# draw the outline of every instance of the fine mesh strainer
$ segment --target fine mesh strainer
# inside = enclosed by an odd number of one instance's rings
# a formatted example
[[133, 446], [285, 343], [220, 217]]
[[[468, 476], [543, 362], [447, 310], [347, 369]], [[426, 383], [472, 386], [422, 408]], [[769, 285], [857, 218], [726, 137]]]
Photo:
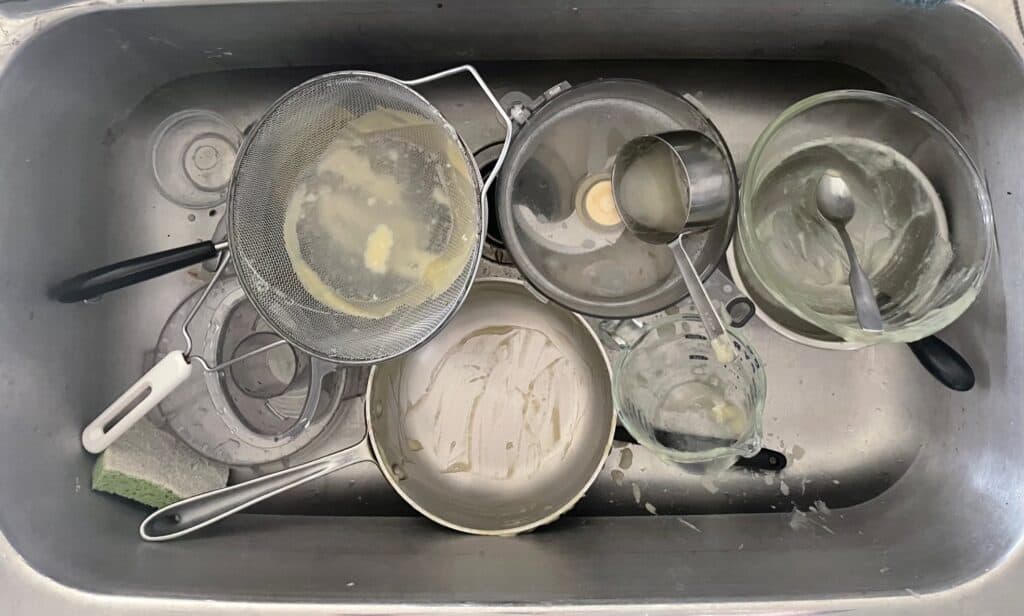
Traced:
[[[467, 64], [408, 82], [369, 72], [347, 71], [324, 75], [303, 83], [281, 97], [257, 122], [239, 151], [228, 200], [229, 242], [218, 244], [205, 242], [113, 265], [69, 279], [51, 291], [61, 302], [84, 299], [208, 259], [229, 247], [210, 285], [220, 277], [232, 256], [242, 288], [253, 305], [283, 339], [216, 365], [191, 354], [192, 341], [186, 330], [196, 311], [182, 325], [187, 348], [169, 354], [85, 428], [82, 445], [93, 453], [103, 450], [189, 376], [192, 358], [208, 371], [218, 371], [279, 344], [289, 343], [313, 356], [343, 365], [366, 365], [393, 358], [431, 338], [461, 305], [477, 269], [486, 225], [485, 195], [505, 157], [511, 137], [511, 121], [475, 69]], [[410, 87], [466, 71], [477, 81], [505, 124], [505, 140], [497, 162], [486, 181], [482, 181], [470, 151], [440, 112]]]
[[[485, 209], [481, 207], [480, 179], [471, 155], [451, 126], [432, 105], [403, 83], [371, 73], [349, 72], [322, 76], [302, 84], [276, 103], [258, 122], [241, 152], [229, 198], [229, 239], [239, 278], [252, 303], [283, 337], [310, 354], [341, 363], [372, 363], [394, 357], [429, 337], [452, 313], [466, 291], [481, 250]], [[381, 227], [393, 243], [389, 270], [368, 263], [367, 237], [379, 237], [382, 248], [389, 241]], [[398, 205], [384, 204], [385, 196], [393, 196]], [[401, 246], [411, 240], [418, 246]]]

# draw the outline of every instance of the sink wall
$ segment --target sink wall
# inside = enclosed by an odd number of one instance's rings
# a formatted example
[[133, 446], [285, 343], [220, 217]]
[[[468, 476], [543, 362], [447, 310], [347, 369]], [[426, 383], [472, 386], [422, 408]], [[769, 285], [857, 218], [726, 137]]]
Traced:
[[[505, 6], [449, 2], [244, 3], [209, 6], [162, 5], [46, 13], [4, 6], [8, 48], [0, 57], [0, 334], [0, 530], [34, 569], [65, 584], [100, 593], [306, 601], [569, 603], [716, 601], [928, 592], [956, 585], [998, 565], [1022, 537], [1024, 470], [1015, 462], [1024, 433], [1018, 418], [1023, 343], [1020, 319], [1022, 278], [1016, 241], [1024, 226], [1017, 196], [1024, 193], [1019, 167], [1024, 72], [1014, 52], [990, 24], [954, 2], [929, 10], [891, 2], [780, 2], [765, 6], [747, 2], [521, 3]], [[696, 533], [673, 516], [577, 516], [516, 540], [458, 536], [417, 517], [244, 515], [192, 539], [165, 545], [142, 544], [133, 531], [144, 511], [89, 491], [92, 458], [79, 449], [80, 428], [138, 374], [161, 323], [198, 282], [184, 274], [110, 295], [98, 305], [62, 306], [44, 299], [45, 284], [88, 267], [209, 236], [209, 222], [183, 227], [168, 207], [132, 199], [150, 179], [117, 157], [139, 134], [125, 129], [143, 101], [168, 84], [203, 73], [269, 67], [299, 68], [384, 66], [401, 76], [418, 76], [427, 65], [480, 62], [496, 90], [522, 86], [524, 66], [557, 75], [543, 59], [580, 64], [595, 60], [672, 61], [699, 74], [721, 98], [706, 101], [742, 165], [753, 137], [790, 100], [770, 99], [771, 91], [792, 97], [793, 89], [749, 86], [759, 71], [741, 70], [731, 75], [759, 97], [737, 97], [698, 68], [700, 59], [827, 62], [844, 65], [824, 73], [853, 87], [873, 83], [936, 114], [972, 151], [990, 186], [1003, 253], [979, 302], [944, 336], [973, 361], [979, 384], [970, 394], [951, 394], [912, 374], [909, 352], [892, 346], [860, 352], [864, 373], [834, 371], [816, 387], [840, 397], [835, 407], [810, 410], [835, 419], [815, 423], [802, 446], [829, 447], [849, 423], [842, 401], [882, 382], [862, 375], [874, 367], [892, 373], [885, 385], [906, 411], [894, 421], [851, 426], [868, 443], [914, 443], [916, 450], [891, 487], [861, 503], [804, 520], [787, 512], [705, 515], [687, 518], [703, 532]], [[765, 71], [764, 78], [797, 79], [807, 88], [809, 73], [792, 67]], [[839, 466], [889, 468], [842, 448]], [[780, 400], [798, 407], [806, 393], [780, 383]], [[255, 117], [263, 103], [254, 95], [239, 115]], [[784, 362], [802, 355], [785, 349], [776, 357]]]

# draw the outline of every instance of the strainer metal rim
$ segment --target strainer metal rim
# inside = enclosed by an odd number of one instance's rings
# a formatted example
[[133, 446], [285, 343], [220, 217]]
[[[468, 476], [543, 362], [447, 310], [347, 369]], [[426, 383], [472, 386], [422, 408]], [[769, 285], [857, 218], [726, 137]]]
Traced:
[[[444, 316], [430, 329], [429, 333], [405, 348], [380, 357], [354, 360], [342, 360], [323, 353], [286, 333], [278, 324], [274, 315], [259, 302], [251, 298], [259, 296], [250, 286], [245, 276], [238, 277], [245, 294], [257, 312], [277, 334], [293, 346], [314, 357], [342, 366], [368, 366], [397, 357], [422, 345], [435, 336], [455, 314], [464, 302], [478, 271], [485, 240], [488, 211], [482, 177], [470, 150], [450, 121], [431, 103], [405, 81], [373, 71], [346, 70], [322, 74], [309, 79], [289, 89], [264, 110], [260, 117], [247, 131], [236, 155], [226, 202], [227, 233], [230, 256], [236, 256], [234, 249], [237, 243], [232, 222], [239, 170], [249, 151], [256, 136], [278, 108], [298, 93], [319, 83], [347, 76], [357, 76], [373, 78], [399, 85], [407, 89], [412, 96], [436, 111], [444, 126], [455, 138], [465, 159], [479, 201], [480, 225], [476, 243], [467, 263], [468, 273], [464, 285]], [[236, 267], [246, 267], [236, 258]], [[423, 83], [423, 79], [416, 79], [415, 83]]]

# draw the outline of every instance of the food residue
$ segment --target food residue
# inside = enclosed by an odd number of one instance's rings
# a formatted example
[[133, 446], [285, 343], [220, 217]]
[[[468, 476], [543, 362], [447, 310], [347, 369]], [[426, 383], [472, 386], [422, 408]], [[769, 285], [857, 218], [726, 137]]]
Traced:
[[416, 305], [447, 290], [464, 271], [480, 234], [476, 187], [469, 179], [467, 161], [444, 127], [413, 113], [377, 110], [354, 119], [344, 127], [315, 164], [296, 185], [284, 213], [283, 238], [293, 273], [312, 299], [335, 311], [366, 318], [384, 318], [402, 306]]
[[413, 463], [422, 456], [432, 457], [430, 464], [447, 473], [467, 473], [490, 479], [529, 478], [551, 460], [563, 460], [569, 451], [585, 410], [585, 395], [591, 375], [580, 370], [584, 362], [576, 356], [570, 341], [551, 337], [548, 333], [524, 327], [492, 326], [472, 332], [450, 348], [439, 360], [428, 383], [416, 384], [404, 381], [400, 374], [394, 386], [402, 409], [403, 452]]
[[619, 467], [624, 470], [628, 470], [632, 465], [633, 457], [633, 453], [629, 447], [625, 447], [620, 450]]
[[711, 346], [717, 361], [726, 364], [732, 362], [735, 358], [732, 340], [727, 333], [724, 333], [711, 340]]
[[379, 224], [370, 234], [367, 239], [366, 247], [364, 251], [364, 263], [367, 269], [378, 274], [386, 274], [388, 267], [388, 262], [394, 243], [394, 237], [392, 231], [387, 225]]

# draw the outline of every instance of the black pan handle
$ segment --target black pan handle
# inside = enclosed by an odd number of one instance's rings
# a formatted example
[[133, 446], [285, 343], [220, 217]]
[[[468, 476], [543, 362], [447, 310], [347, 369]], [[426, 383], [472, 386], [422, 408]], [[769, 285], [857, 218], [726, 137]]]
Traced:
[[766, 448], [762, 448], [752, 456], [748, 457], [739, 457], [733, 465], [734, 468], [744, 468], [748, 470], [778, 472], [786, 468], [788, 461], [785, 455], [781, 452]]
[[99, 268], [73, 277], [55, 285], [47, 292], [50, 298], [63, 303], [79, 302], [99, 296], [105, 293], [151, 279], [215, 257], [219, 252], [219, 246], [210, 241], [205, 241], [131, 259]]
[[975, 375], [969, 363], [955, 350], [936, 336], [930, 336], [907, 344], [924, 368], [946, 387], [956, 391], [967, 391], [973, 388], [975, 381]]

